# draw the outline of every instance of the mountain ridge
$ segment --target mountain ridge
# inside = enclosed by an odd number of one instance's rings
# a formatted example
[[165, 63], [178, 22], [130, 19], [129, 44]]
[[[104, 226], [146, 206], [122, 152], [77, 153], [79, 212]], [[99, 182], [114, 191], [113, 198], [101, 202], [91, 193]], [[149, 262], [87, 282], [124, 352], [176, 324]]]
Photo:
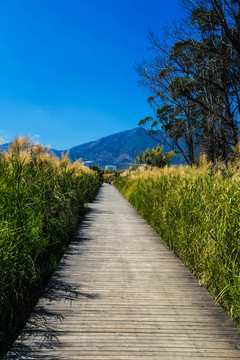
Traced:
[[[144, 151], [148, 148], [156, 147], [159, 142], [151, 138], [141, 127], [123, 131], [103, 137], [99, 139], [78, 145], [74, 146], [67, 150], [62, 150], [50, 149], [54, 154], [60, 157], [62, 153], [65, 154], [69, 151], [69, 156], [72, 161], [74, 161], [81, 158], [84, 163], [89, 166], [92, 165], [98, 165], [102, 168], [107, 165], [113, 165], [119, 168], [128, 168], [138, 154]], [[6, 144], [0, 145], [0, 151], [5, 151], [10, 143]], [[171, 151], [170, 147], [164, 146], [163, 152]]]
[[125, 168], [130, 165], [139, 152], [146, 150], [149, 147], [157, 147], [157, 141], [148, 136], [142, 128], [135, 128], [134, 129], [122, 131], [90, 142], [72, 147], [69, 151], [69, 156], [73, 161], [81, 157], [85, 163], [90, 165], [95, 164], [101, 167], [108, 165], [112, 165]]

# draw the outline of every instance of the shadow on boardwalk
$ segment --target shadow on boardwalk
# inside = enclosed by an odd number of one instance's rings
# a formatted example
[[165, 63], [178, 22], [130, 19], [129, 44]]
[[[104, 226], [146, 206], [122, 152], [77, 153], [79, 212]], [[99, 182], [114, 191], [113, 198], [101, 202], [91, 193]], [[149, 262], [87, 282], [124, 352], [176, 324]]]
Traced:
[[[59, 343], [58, 336], [58, 332], [50, 327], [51, 320], [61, 323], [64, 321], [64, 315], [49, 309], [54, 309], [54, 306], [49, 307], [44, 305], [54, 302], [54, 305], [59, 302], [63, 302], [71, 307], [72, 303], [77, 300], [82, 298], [95, 299], [100, 296], [87, 293], [81, 291], [80, 286], [75, 284], [64, 281], [61, 274], [68, 266], [66, 262], [73, 254], [73, 246], [75, 242], [82, 242], [91, 240], [90, 238], [84, 237], [78, 238], [76, 235], [69, 247], [69, 248], [43, 293], [33, 312], [25, 326], [20, 336], [10, 350], [3, 359], [13, 360], [26, 359], [42, 359], [42, 355], [38, 355], [41, 348], [48, 349], [52, 349], [55, 345]], [[48, 360], [58, 360], [60, 357], [51, 357], [47, 356]]]
[[111, 186], [103, 185], [95, 202], [90, 205], [91, 209], [86, 216], [75, 238], [71, 243], [68, 250], [23, 331], [22, 338], [18, 338], [5, 359], [32, 360], [36, 359], [55, 360], [105, 359], [118, 360], [136, 359], [167, 360], [240, 360], [240, 339], [234, 324], [206, 291], [198, 283], [194, 277], [119, 193]]

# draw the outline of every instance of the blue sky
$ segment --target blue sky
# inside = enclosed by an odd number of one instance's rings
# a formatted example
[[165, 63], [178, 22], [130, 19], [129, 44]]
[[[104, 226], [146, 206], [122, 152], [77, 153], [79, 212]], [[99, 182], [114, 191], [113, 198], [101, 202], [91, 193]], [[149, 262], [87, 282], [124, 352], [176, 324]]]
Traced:
[[43, 0], [39, 1], [27, 0], [10, 0], [0, 2], [0, 139], [4, 142], [10, 141], [17, 135], [31, 135], [33, 139], [57, 149], [67, 149], [73, 146], [121, 131], [137, 127], [138, 121], [152, 113], [146, 101], [148, 95], [137, 85], [137, 75], [134, 69], [134, 63], [148, 56], [147, 31], [149, 27], [156, 33], [161, 33], [163, 26], [180, 16], [178, 0], [134, 0], [124, 0], [118, 1], [100, 0]]

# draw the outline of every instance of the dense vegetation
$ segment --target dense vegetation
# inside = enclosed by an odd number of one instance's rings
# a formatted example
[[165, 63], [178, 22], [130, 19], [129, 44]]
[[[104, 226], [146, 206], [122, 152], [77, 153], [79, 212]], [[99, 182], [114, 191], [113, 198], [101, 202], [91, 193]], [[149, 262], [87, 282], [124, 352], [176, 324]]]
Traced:
[[[148, 101], [155, 114], [140, 121], [139, 125], [162, 144], [166, 144], [191, 167], [167, 168], [156, 170], [139, 168], [124, 174], [114, 182], [117, 187], [190, 269], [236, 322], [240, 325], [240, 300], [239, 287], [240, 283], [239, 236], [240, 195], [239, 180], [240, 89], [240, 0], [180, 0], [184, 17], [170, 26], [166, 26], [160, 35], [155, 34], [149, 29], [149, 36], [151, 56], [136, 65], [140, 85], [147, 89], [150, 95]], [[196, 168], [200, 154], [205, 154], [205, 163]]]
[[188, 164], [194, 164], [195, 159], [199, 157], [199, 152], [204, 152], [210, 161], [215, 162], [220, 159], [228, 161], [232, 149], [239, 142], [240, 88], [240, 0], [181, 0], [183, 12], [183, 18], [164, 30], [159, 36], [149, 30], [149, 36], [151, 55], [148, 59], [138, 64], [136, 68], [139, 75], [139, 83], [148, 90], [150, 95], [148, 102], [155, 111], [155, 116], [150, 116], [140, 121], [140, 125], [146, 129], [155, 138], [160, 138], [160, 143], [169, 145], [175, 153], [179, 153]]
[[132, 166], [135, 168], [142, 165], [147, 164], [145, 165], [155, 166], [160, 168], [170, 164], [171, 161], [174, 155], [174, 152], [167, 152], [163, 153], [163, 146], [160, 147], [159, 143], [156, 148], [152, 148], [151, 151], [148, 147], [144, 152], [139, 153], [137, 157], [134, 160]]
[[130, 170], [122, 174], [114, 181], [114, 185], [119, 189], [135, 208], [157, 232], [168, 245], [186, 265], [235, 321], [240, 325], [240, 295], [239, 291], [240, 283], [240, 229], [239, 225], [240, 213], [240, 172], [238, 159], [233, 165], [226, 165], [218, 163], [215, 167], [206, 161], [206, 157], [201, 157], [199, 167], [194, 166], [166, 167], [162, 169], [147, 167], [139, 167], [136, 171]]
[[65, 157], [58, 159], [40, 145], [34, 145], [25, 138], [17, 138], [11, 146], [8, 152], [3, 152], [0, 156], [0, 286], [0, 349], [5, 349], [17, 333], [29, 314], [40, 292], [66, 249], [69, 240], [79, 222], [86, 212], [86, 203], [94, 199], [100, 185], [100, 179], [97, 173], [90, 170], [77, 161], [73, 164]]

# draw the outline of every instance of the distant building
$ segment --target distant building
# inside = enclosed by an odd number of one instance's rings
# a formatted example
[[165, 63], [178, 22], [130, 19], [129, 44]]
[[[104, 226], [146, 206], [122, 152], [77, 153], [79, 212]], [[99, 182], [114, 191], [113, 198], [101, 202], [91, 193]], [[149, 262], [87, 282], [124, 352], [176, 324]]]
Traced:
[[114, 171], [116, 170], [116, 166], [112, 165], [106, 165], [105, 168], [106, 169]]

